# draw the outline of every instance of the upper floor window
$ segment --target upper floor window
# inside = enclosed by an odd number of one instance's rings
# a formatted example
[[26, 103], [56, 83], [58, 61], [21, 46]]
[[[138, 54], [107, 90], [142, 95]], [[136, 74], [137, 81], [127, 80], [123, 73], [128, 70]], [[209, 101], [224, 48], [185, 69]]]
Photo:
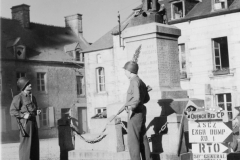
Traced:
[[77, 93], [78, 97], [79, 95], [83, 95], [83, 84], [84, 80], [83, 76], [76, 76], [77, 89]]
[[97, 57], [97, 63], [102, 63], [102, 58], [101, 54], [98, 54]]
[[[18, 79], [22, 77], [26, 77], [26, 73], [24, 72], [17, 72], [16, 74], [16, 78], [18, 82]], [[17, 87], [17, 91], [20, 91], [20, 89], [21, 88]]]
[[179, 44], [178, 48], [179, 52], [179, 56], [180, 70], [181, 75], [180, 78], [187, 78], [186, 62], [186, 57], [185, 48], [185, 44]]
[[177, 2], [172, 2], [171, 5], [171, 16], [172, 20], [183, 18], [185, 16], [184, 1], [175, 1]]
[[105, 90], [105, 77], [104, 68], [102, 67], [100, 67], [96, 69], [96, 72], [97, 76], [96, 74], [97, 80], [97, 88], [98, 92], [106, 91]]
[[15, 50], [17, 59], [25, 59], [25, 54], [26, 56], [25, 51], [26, 50], [25, 46], [21, 45], [18, 46], [17, 45]]
[[219, 38], [216, 38], [212, 39], [213, 50], [214, 62], [214, 68], [216, 71], [219, 70], [229, 70], [229, 61], [228, 46], [227, 37], [223, 37]]
[[232, 109], [232, 100], [231, 93], [227, 93], [223, 94], [218, 94], [216, 95], [216, 99], [217, 105], [223, 109], [225, 111], [227, 111], [229, 119], [232, 119], [233, 118]]
[[213, 0], [213, 10], [216, 10], [227, 9], [227, 0]]
[[43, 92], [47, 91], [46, 90], [46, 73], [39, 72], [38, 74], [37, 72], [37, 90]]
[[79, 51], [76, 51], [75, 54], [75, 60], [77, 61], [84, 62], [84, 54]]

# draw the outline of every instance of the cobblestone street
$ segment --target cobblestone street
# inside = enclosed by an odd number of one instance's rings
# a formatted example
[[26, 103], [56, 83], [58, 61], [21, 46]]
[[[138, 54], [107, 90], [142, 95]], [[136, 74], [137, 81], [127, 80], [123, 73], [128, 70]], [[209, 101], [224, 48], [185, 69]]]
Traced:
[[[54, 139], [40, 139], [40, 160], [59, 160], [60, 158], [60, 151], [58, 143], [58, 139], [56, 138], [52, 138]], [[1, 158], [3, 160], [17, 160], [19, 159], [18, 156], [19, 143], [10, 143], [6, 144], [1, 144], [1, 149], [2, 153]]]

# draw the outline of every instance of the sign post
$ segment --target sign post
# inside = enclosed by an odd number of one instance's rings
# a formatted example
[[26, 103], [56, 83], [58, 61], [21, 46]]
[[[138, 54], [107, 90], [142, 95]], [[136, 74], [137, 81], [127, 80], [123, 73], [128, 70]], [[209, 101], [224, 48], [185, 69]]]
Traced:
[[[232, 142], [233, 140], [232, 127], [232, 122], [228, 120], [228, 116], [226, 112], [224, 111], [212, 112], [214, 111], [201, 111], [197, 110], [193, 111], [191, 109], [190, 113], [189, 110], [186, 115], [189, 121], [188, 120], [189, 134], [189, 142], [192, 143], [192, 156], [193, 160], [227, 160], [227, 155], [228, 149], [227, 145], [221, 143], [228, 142]], [[186, 109], [190, 107], [186, 106]]]

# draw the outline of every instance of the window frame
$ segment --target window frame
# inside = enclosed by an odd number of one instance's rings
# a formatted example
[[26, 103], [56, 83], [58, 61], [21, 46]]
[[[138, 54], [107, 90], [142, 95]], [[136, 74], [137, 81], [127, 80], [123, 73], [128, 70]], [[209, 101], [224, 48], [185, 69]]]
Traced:
[[[26, 72], [16, 72], [16, 81], [18, 81], [18, 79], [22, 77], [26, 77]], [[17, 85], [17, 91], [21, 91], [19, 87]], [[21, 75], [25, 74], [24, 75], [24, 76]]]
[[102, 63], [102, 55], [101, 54], [97, 54], [96, 56], [97, 62], [98, 64]]
[[82, 62], [84, 62], [84, 53], [80, 52], [80, 50], [76, 50], [75, 53], [74, 57], [75, 61]]
[[[234, 118], [233, 117], [233, 100], [232, 102], [233, 98], [232, 100], [232, 94], [230, 93], [217, 93], [219, 94], [215, 94], [216, 104], [218, 106], [228, 113], [229, 120], [230, 119]], [[223, 95], [223, 102], [219, 102], [219, 95]], [[230, 96], [231, 101], [229, 103], [227, 100], [227, 95], [231, 95]], [[226, 105], [231, 104], [231, 109], [232, 110], [228, 111], [228, 106]], [[224, 106], [224, 110], [223, 108], [219, 106], [219, 104], [223, 104]], [[231, 117], [230, 118], [229, 113], [231, 113]]]
[[[225, 37], [221, 37], [213, 38], [211, 39], [212, 43], [212, 47], [213, 63], [213, 67], [214, 71], [216, 71], [226, 69], [228, 70], [230, 67], [229, 51], [228, 46], [228, 40], [227, 36], [223, 36]], [[221, 44], [218, 42], [217, 41], [222, 38], [226, 38], [226, 53], [224, 53], [221, 49]], [[227, 54], [228, 58], [228, 67], [223, 67], [222, 58], [223, 54]], [[216, 50], [218, 50], [219, 55], [217, 57], [216, 54]], [[219, 59], [218, 62], [219, 60], [219, 64], [217, 64], [217, 60], [215, 59]], [[217, 47], [214, 45], [217, 44]]]
[[[47, 73], [45, 72], [37, 72], [37, 85], [36, 85], [38, 93], [39, 92], [46, 93], [47, 91], [47, 81], [46, 83], [47, 77]], [[44, 83], [44, 91], [42, 88], [43, 86], [41, 82], [42, 82], [43, 79]], [[41, 75], [42, 73], [44, 77], [42, 78], [40, 75], [40, 80], [38, 76], [40, 74]], [[38, 82], [39, 80], [39, 84]]]
[[[182, 43], [178, 44], [179, 61], [180, 71], [180, 78], [187, 78], [187, 68], [186, 53], [186, 47], [185, 43]], [[183, 56], [185, 60], [185, 68], [183, 68], [183, 64], [182, 66], [183, 62]], [[180, 46], [184, 46], [184, 52], [182, 51], [182, 47]]]
[[[171, 20], [177, 20], [185, 17], [185, 2], [183, 1], [174, 1], [176, 2], [172, 2], [171, 5]], [[175, 15], [172, 13], [175, 13], [173, 9], [174, 9], [173, 5], [177, 3], [182, 3], [182, 17], [176, 18], [175, 19]]]
[[[97, 87], [97, 92], [101, 93], [99, 92], [105, 92], [106, 91], [105, 78], [105, 69], [103, 67], [99, 67], [97, 68], [96, 69], [96, 73]], [[103, 71], [103, 75], [99, 75], [99, 72], [101, 68]], [[103, 79], [103, 82], [100, 82], [100, 79]], [[101, 86], [103, 86], [103, 90], [102, 91]]]
[[[49, 113], [48, 108], [41, 108], [41, 114], [39, 116], [40, 128], [48, 128], [49, 126]], [[43, 116], [46, 115], [46, 119], [43, 119]], [[43, 124], [43, 120], [46, 121], [46, 124]]]
[[[107, 107], [96, 107], [94, 111], [95, 111], [95, 114], [102, 113], [102, 112], [107, 110]], [[97, 111], [100, 110], [100, 112]]]
[[79, 96], [83, 96], [84, 94], [84, 77], [81, 75], [77, 75], [76, 78], [76, 88], [78, 98]]
[[[215, 11], [219, 11], [228, 9], [228, 0], [224, 0], [225, 2], [224, 1], [225, 5], [225, 8], [217, 9], [215, 7], [216, 2], [215, 1], [217, 0], [212, 0], [212, 10]], [[220, 2], [220, 3], [221, 3], [222, 2]], [[220, 1], [220, 0], [219, 0], [219, 1]]]

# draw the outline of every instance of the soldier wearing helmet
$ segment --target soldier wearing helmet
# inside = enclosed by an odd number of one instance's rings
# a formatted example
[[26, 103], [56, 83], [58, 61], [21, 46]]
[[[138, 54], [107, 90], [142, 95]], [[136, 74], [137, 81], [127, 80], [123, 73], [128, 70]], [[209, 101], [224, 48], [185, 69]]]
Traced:
[[30, 81], [30, 80], [25, 77], [22, 77], [18, 79], [17, 84], [21, 91], [19, 94], [14, 97], [10, 107], [10, 115], [16, 117], [19, 127], [21, 131], [20, 137], [19, 156], [19, 160], [31, 160], [29, 159], [39, 160], [39, 144], [38, 129], [36, 119], [36, 115], [40, 114], [40, 110], [38, 110], [36, 99], [32, 94], [31, 92], [32, 88]]
[[143, 160], [149, 160], [151, 159], [150, 152], [149, 143], [145, 133], [146, 133], [146, 129], [145, 125], [146, 119], [146, 107], [143, 105], [146, 103], [150, 100], [146, 85], [145, 84], [137, 75], [139, 67], [137, 63], [137, 59], [140, 52], [141, 46], [137, 49], [137, 50], [134, 56], [133, 60], [126, 63], [123, 68], [125, 69], [125, 74], [130, 81], [130, 85], [127, 92], [127, 97], [125, 107], [129, 115], [127, 128], [128, 126], [128, 143], [130, 156], [131, 160], [140, 160], [140, 154], [141, 154]]

